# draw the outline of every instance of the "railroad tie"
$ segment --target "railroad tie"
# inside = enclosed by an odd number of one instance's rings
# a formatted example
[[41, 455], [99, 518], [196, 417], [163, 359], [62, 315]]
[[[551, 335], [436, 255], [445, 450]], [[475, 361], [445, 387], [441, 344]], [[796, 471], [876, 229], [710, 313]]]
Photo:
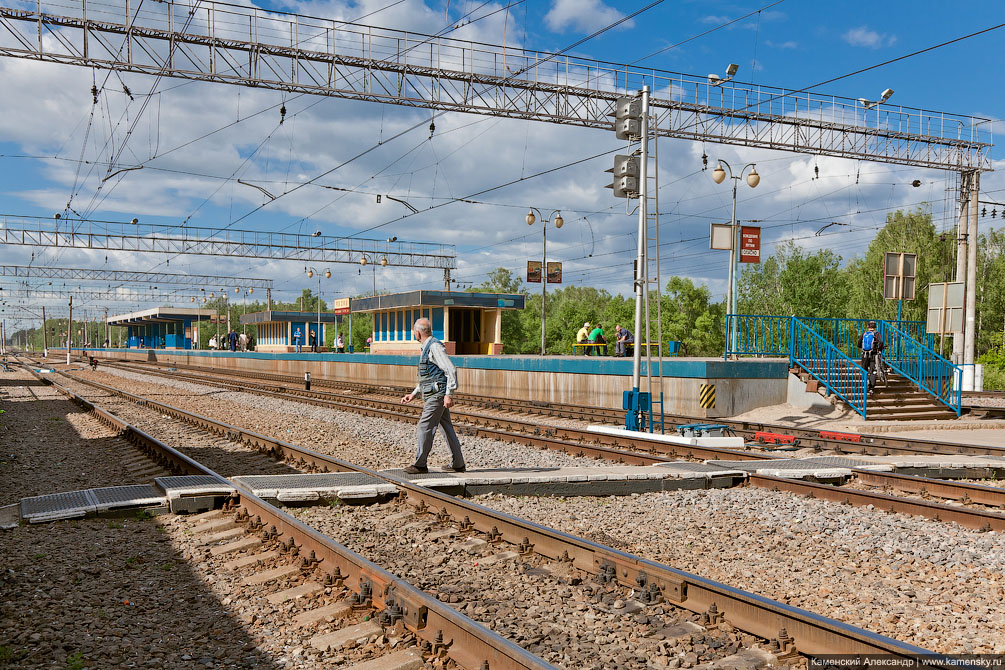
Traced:
[[382, 634], [384, 630], [372, 619], [351, 627], [315, 636], [310, 641], [311, 646], [321, 651], [327, 651], [331, 649], [339, 650], [351, 642], [364, 643], [369, 639]]

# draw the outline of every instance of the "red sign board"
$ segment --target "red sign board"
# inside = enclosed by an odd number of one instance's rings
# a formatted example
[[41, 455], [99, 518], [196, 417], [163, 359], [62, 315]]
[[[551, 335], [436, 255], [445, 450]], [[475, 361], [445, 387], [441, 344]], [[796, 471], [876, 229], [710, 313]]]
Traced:
[[349, 298], [343, 298], [333, 300], [332, 311], [333, 315], [345, 315], [350, 313], [351, 306]]
[[740, 226], [740, 253], [739, 262], [748, 263], [760, 263], [761, 232], [761, 228], [752, 226]]

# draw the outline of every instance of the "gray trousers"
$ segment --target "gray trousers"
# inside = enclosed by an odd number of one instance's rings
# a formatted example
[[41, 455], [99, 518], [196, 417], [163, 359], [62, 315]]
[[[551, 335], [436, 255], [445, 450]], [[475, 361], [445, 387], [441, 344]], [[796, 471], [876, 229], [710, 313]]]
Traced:
[[427, 467], [427, 459], [432, 447], [433, 440], [437, 426], [441, 427], [452, 455], [452, 466], [457, 467], [465, 467], [460, 443], [452, 425], [449, 410], [443, 405], [444, 395], [424, 396], [423, 410], [417, 427], [417, 448], [415, 466], [420, 467]]

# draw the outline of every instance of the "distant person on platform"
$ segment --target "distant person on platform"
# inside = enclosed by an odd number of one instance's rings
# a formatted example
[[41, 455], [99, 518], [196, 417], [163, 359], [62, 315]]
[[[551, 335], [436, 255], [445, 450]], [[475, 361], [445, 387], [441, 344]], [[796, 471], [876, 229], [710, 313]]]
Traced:
[[595, 345], [592, 347], [588, 347], [588, 349], [592, 350], [593, 355], [604, 355], [606, 352], [606, 345], [602, 350], [601, 345], [607, 344], [601, 324], [598, 322], [590, 333], [588, 340], [589, 343]]
[[[577, 332], [576, 339], [576, 344], [586, 344], [589, 338], [591, 328], [591, 324], [589, 322], [585, 322], [583, 327]], [[589, 354], [591, 347], [581, 347], [585, 354]]]
[[418, 367], [418, 384], [412, 392], [402, 397], [401, 402], [405, 405], [421, 392], [424, 405], [417, 429], [417, 451], [415, 463], [404, 470], [408, 475], [428, 472], [427, 461], [437, 425], [441, 427], [452, 455], [452, 464], [444, 470], [452, 472], [464, 472], [466, 468], [459, 441], [452, 425], [449, 409], [454, 403], [452, 395], [457, 389], [456, 369], [446, 352], [443, 342], [432, 336], [431, 322], [424, 318], [415, 321], [412, 336], [420, 342], [421, 349]]
[[317, 353], [318, 349], [317, 344], [317, 336], [315, 331], [313, 328], [309, 330], [308, 340], [309, 338], [309, 345], [313, 353]]
[[627, 357], [627, 345], [634, 345], [634, 337], [632, 333], [619, 325], [616, 325], [616, 356], [621, 357]]
[[236, 330], [232, 330], [229, 335], [229, 344], [231, 352], [236, 352], [238, 347], [238, 336]]
[[302, 340], [301, 332], [299, 328], [297, 328], [294, 333], [293, 337], [293, 341], [295, 348], [296, 353], [301, 353], [301, 338]]
[[254, 351], [256, 346], [256, 339], [254, 335], [253, 334], [248, 337], [248, 350], [250, 351]]
[[241, 351], [246, 351], [248, 342], [246, 333], [242, 332], [239, 336], [239, 347]]
[[210, 350], [216, 350], [218, 347], [217, 339], [215, 335], [214, 335], [209, 339], [208, 346]]
[[336, 347], [337, 353], [345, 353], [345, 342], [342, 333], [339, 333], [336, 340]]

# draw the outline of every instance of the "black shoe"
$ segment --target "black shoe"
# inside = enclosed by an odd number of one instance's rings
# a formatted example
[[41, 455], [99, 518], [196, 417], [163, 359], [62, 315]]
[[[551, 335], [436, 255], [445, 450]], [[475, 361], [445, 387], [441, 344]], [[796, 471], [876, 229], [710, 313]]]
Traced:
[[452, 465], [442, 468], [446, 472], [453, 472], [462, 473], [466, 471], [466, 466], [462, 466], [458, 467]]
[[402, 470], [407, 474], [419, 474], [428, 472], [428, 468], [424, 467], [419, 467], [414, 465], [410, 465]]

